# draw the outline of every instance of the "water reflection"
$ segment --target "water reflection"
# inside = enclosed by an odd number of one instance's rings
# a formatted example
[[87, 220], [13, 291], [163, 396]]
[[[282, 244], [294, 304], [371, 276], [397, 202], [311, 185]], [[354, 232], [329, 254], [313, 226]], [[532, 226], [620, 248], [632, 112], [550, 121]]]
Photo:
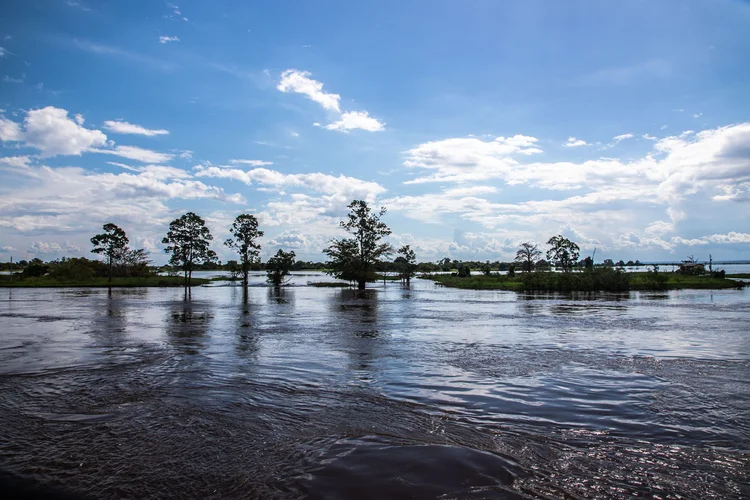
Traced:
[[208, 329], [214, 315], [211, 311], [212, 304], [208, 302], [190, 300], [188, 301], [173, 301], [169, 304], [166, 322], [166, 330], [167, 336], [171, 343], [187, 354], [197, 354], [206, 346]]

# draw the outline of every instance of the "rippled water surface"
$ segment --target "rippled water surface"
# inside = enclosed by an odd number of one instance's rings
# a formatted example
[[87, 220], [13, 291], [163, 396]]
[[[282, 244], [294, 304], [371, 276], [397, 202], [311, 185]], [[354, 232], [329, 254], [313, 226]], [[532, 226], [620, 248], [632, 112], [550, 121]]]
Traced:
[[246, 303], [238, 286], [197, 287], [187, 303], [179, 289], [131, 289], [108, 291], [99, 289], [33, 289], [0, 290], [0, 468], [7, 475], [92, 498], [606, 498], [636, 495], [663, 498], [748, 498], [750, 490], [750, 290], [578, 295], [520, 295], [510, 292], [452, 290], [416, 279], [409, 290], [394, 282], [365, 291], [301, 286], [320, 277], [300, 276], [287, 288], [250, 287]]

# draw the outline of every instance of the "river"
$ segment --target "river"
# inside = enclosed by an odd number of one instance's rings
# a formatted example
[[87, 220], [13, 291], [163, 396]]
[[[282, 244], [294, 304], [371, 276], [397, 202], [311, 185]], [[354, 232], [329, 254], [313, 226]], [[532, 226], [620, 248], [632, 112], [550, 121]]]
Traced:
[[284, 289], [250, 286], [246, 303], [238, 286], [198, 287], [186, 302], [180, 289], [115, 289], [110, 297], [103, 289], [15, 289], [0, 298], [0, 467], [5, 478], [28, 480], [85, 498], [453, 498], [622, 498], [634, 495], [658, 498], [748, 498], [750, 492], [750, 290], [564, 295], [445, 289], [417, 278], [408, 289], [397, 283], [376, 284], [366, 291], [303, 286], [322, 278], [305, 272]]

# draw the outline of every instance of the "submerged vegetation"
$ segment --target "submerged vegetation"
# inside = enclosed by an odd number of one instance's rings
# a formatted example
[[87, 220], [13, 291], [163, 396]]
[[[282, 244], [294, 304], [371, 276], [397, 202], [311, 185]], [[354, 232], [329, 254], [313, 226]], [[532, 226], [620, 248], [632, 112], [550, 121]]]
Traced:
[[566, 273], [538, 271], [511, 276], [498, 274], [463, 276], [441, 274], [427, 274], [419, 277], [432, 280], [441, 285], [455, 288], [485, 290], [536, 291], [619, 291], [642, 290], [697, 289], [725, 289], [743, 287], [745, 283], [725, 278], [710, 276], [689, 276], [674, 272], [666, 273], [642, 272], [628, 273], [610, 268], [595, 268], [589, 271]]

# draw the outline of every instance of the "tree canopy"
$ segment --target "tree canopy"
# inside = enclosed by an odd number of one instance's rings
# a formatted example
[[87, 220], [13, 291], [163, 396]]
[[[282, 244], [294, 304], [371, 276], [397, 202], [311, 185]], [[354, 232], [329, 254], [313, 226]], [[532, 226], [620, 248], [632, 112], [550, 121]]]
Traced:
[[580, 249], [578, 245], [561, 235], [555, 235], [546, 243], [552, 247], [546, 253], [547, 259], [551, 261], [556, 267], [560, 267], [565, 272], [569, 272], [578, 260]]
[[529, 272], [533, 271], [536, 262], [543, 253], [538, 249], [538, 245], [527, 242], [523, 242], [520, 246], [516, 254], [516, 261], [520, 263], [523, 270]]
[[273, 257], [269, 258], [265, 265], [267, 274], [267, 281], [275, 286], [279, 286], [283, 283], [285, 278], [293, 268], [296, 256], [294, 251], [286, 252], [280, 249], [279, 249]]
[[163, 238], [162, 243], [166, 245], [165, 252], [171, 254], [170, 264], [181, 268], [184, 273], [186, 290], [189, 287], [195, 265], [215, 261], [216, 253], [209, 248], [210, 242], [213, 238], [203, 219], [191, 211], [170, 223], [167, 235]]
[[390, 244], [381, 242], [382, 238], [390, 235], [391, 231], [385, 223], [381, 221], [381, 217], [387, 212], [384, 206], [375, 214], [364, 200], [354, 200], [348, 205], [349, 213], [347, 219], [340, 222], [340, 226], [352, 236], [351, 238], [334, 239], [324, 252], [329, 258], [327, 273], [341, 279], [358, 282], [358, 289], [364, 289], [367, 281], [372, 281], [374, 277], [374, 264], [379, 260], [393, 251]]
[[241, 214], [237, 216], [230, 229], [232, 236], [225, 241], [224, 244], [237, 252], [240, 258], [239, 265], [243, 279], [243, 286], [247, 287], [248, 281], [248, 274], [252, 264], [259, 260], [259, 252], [261, 248], [260, 244], [256, 242], [256, 239], [263, 237], [265, 232], [258, 230], [258, 221], [254, 215], [246, 214]]
[[129, 240], [124, 230], [112, 222], [103, 225], [103, 232], [92, 237], [90, 241], [94, 247], [91, 251], [93, 253], [102, 254], [106, 257], [108, 265], [108, 278], [111, 283], [113, 265], [120, 259], [124, 257], [128, 250]]

